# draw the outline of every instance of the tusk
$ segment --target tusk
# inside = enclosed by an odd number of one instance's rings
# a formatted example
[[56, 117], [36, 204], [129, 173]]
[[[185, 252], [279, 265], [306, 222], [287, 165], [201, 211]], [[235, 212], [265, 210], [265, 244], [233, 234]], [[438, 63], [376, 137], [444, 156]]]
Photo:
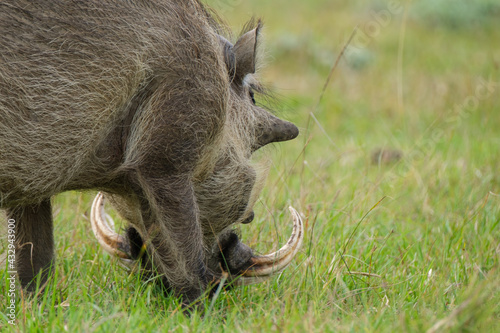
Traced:
[[291, 262], [297, 253], [301, 246], [304, 238], [303, 222], [298, 212], [291, 206], [289, 208], [293, 218], [293, 229], [292, 234], [287, 243], [282, 248], [275, 252], [264, 256], [254, 256], [251, 260], [252, 266], [244, 272], [240, 278], [235, 281], [236, 285], [245, 285], [262, 282], [286, 268]]
[[131, 261], [130, 251], [130, 247], [125, 238], [114, 231], [114, 223], [111, 217], [105, 213], [104, 206], [104, 194], [99, 191], [93, 202], [91, 209], [91, 215], [90, 219], [93, 232], [98, 241], [105, 251], [112, 255], [121, 259], [122, 259], [126, 265], [130, 259]]

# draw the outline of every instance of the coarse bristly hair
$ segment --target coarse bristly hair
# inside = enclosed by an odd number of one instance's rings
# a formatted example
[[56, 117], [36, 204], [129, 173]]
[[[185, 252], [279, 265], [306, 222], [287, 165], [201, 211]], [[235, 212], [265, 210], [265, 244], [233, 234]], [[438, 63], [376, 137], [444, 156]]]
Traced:
[[[198, 297], [219, 267], [211, 258], [220, 258], [214, 251], [220, 235], [226, 235], [230, 225], [248, 220], [264, 182], [266, 168], [251, 166], [252, 153], [268, 143], [293, 139], [299, 132], [293, 124], [281, 120], [254, 104], [253, 93], [266, 93], [253, 75], [259, 60], [255, 53], [261, 26], [261, 21], [251, 20], [235, 41], [225, 25], [197, 0], [181, 1], [49, 1], [6, 0], [0, 3], [0, 162], [0, 207], [8, 210], [8, 216], [19, 219], [20, 232], [17, 239], [21, 284], [26, 286], [35, 273], [50, 266], [53, 259], [52, 223], [50, 197], [66, 190], [102, 190], [117, 210], [138, 233], [129, 233], [136, 243], [145, 242], [153, 265], [170, 287], [190, 301]], [[232, 252], [226, 249], [225, 253], [240, 259], [252, 255], [249, 249], [240, 246]], [[32, 243], [35, 248], [31, 253], [21, 247], [25, 243]], [[40, 228], [41, 239], [33, 232]]]

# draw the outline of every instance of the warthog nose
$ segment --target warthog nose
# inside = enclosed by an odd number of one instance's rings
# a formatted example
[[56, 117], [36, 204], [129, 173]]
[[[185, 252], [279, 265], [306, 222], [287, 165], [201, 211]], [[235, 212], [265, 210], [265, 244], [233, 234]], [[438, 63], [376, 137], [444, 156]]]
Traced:
[[244, 221], [240, 222], [243, 224], [247, 224], [253, 221], [255, 214], [254, 216], [254, 212], [251, 212], [249, 216], [250, 217], [247, 217]]

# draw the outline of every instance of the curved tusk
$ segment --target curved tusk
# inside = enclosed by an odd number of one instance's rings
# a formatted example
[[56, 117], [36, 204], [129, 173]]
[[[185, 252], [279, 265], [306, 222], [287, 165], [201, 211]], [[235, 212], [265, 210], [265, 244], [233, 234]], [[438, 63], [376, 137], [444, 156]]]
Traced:
[[260, 256], [256, 256], [251, 259], [252, 265], [250, 268], [245, 271], [239, 279], [235, 281], [235, 284], [240, 285], [245, 285], [262, 282], [270, 277], [286, 268], [291, 262], [297, 253], [301, 246], [304, 238], [303, 222], [298, 212], [291, 206], [289, 208], [293, 218], [293, 229], [292, 234], [287, 243], [282, 248], [275, 252], [267, 255]]
[[95, 198], [92, 205], [90, 219], [93, 232], [98, 241], [106, 252], [123, 260], [126, 265], [128, 260], [132, 259], [130, 255], [130, 247], [125, 238], [114, 231], [114, 223], [111, 217], [105, 213], [104, 206], [104, 194], [100, 191]]

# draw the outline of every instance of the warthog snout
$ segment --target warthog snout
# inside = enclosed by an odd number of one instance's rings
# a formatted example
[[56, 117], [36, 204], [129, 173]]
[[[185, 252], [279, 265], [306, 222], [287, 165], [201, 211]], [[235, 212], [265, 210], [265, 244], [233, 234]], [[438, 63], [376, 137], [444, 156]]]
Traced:
[[[293, 226], [292, 235], [284, 246], [277, 251], [266, 255], [254, 255], [245, 262], [247, 268], [240, 272], [241, 277], [235, 281], [235, 285], [245, 285], [262, 282], [284, 269], [289, 265], [300, 248], [302, 244], [304, 235], [303, 223], [299, 213], [291, 206], [289, 208], [293, 221]], [[91, 215], [90, 219], [93, 232], [95, 236], [105, 251], [111, 255], [118, 258], [127, 266], [133, 265], [135, 258], [131, 253], [131, 249], [130, 245], [125, 237], [115, 232], [114, 227], [114, 223], [111, 217], [105, 213], [104, 206], [104, 197], [103, 193], [98, 193], [94, 200], [91, 209]], [[229, 250], [226, 254], [228, 258], [222, 258], [220, 259], [230, 261], [232, 256]], [[235, 246], [245, 246], [239, 243]], [[236, 254], [241, 251], [233, 250]]]

